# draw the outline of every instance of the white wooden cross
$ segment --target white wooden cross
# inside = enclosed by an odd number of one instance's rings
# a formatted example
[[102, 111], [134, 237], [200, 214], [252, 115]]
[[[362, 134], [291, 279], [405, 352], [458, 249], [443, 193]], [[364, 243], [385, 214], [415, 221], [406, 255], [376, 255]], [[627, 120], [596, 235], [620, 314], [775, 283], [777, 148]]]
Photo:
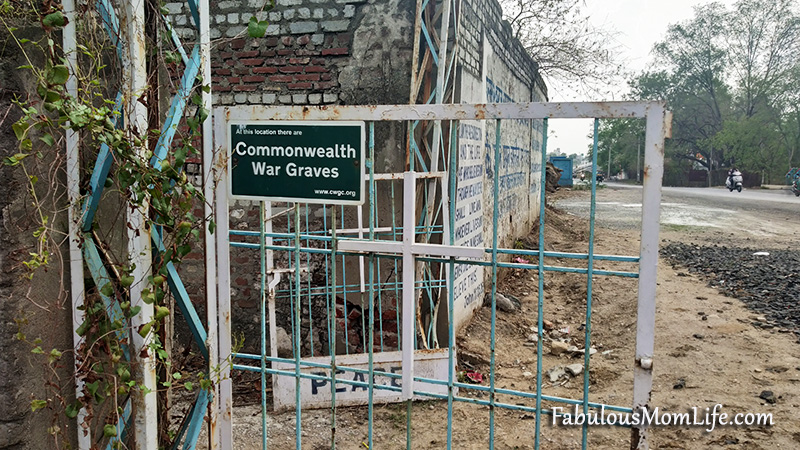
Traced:
[[[386, 241], [352, 240], [343, 240], [338, 242], [338, 249], [342, 251], [366, 253], [389, 253], [402, 254], [402, 390], [402, 400], [410, 400], [413, 396], [415, 335], [413, 331], [415, 320], [415, 256], [428, 256], [483, 259], [486, 249], [479, 247], [465, 247], [435, 244], [415, 243], [416, 221], [414, 203], [416, 196], [416, 184], [417, 174], [413, 171], [408, 171], [403, 174], [404, 183], [403, 234], [402, 242]], [[452, 321], [453, 314], [452, 310], [449, 315]]]

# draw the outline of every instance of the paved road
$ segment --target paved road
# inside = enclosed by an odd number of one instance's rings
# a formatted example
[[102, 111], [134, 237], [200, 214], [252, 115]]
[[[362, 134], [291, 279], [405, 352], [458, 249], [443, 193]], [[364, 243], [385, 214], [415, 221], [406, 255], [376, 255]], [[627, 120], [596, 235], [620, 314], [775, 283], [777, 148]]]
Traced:
[[[723, 203], [731, 205], [748, 205], [752, 203], [759, 204], [762, 202], [781, 203], [795, 205], [795, 210], [800, 212], [800, 197], [796, 197], [789, 189], [778, 190], [758, 189], [745, 189], [740, 193], [735, 191], [731, 192], [724, 188], [698, 188], [676, 187], [662, 187], [662, 197], [676, 198], [697, 197], [701, 197], [710, 198]], [[607, 188], [618, 189], [641, 189], [641, 186], [621, 183], [607, 183]]]
[[[664, 187], [662, 191], [661, 214], [660, 220], [663, 227], [694, 227], [723, 229], [732, 228], [756, 236], [794, 236], [800, 229], [800, 199], [787, 190], [748, 189], [740, 193], [718, 188], [686, 188]], [[599, 224], [618, 228], [638, 228], [640, 223], [642, 194], [641, 186], [617, 183], [609, 183], [597, 192], [597, 220]], [[589, 193], [585, 191], [556, 201], [556, 206], [579, 216], [589, 217]]]

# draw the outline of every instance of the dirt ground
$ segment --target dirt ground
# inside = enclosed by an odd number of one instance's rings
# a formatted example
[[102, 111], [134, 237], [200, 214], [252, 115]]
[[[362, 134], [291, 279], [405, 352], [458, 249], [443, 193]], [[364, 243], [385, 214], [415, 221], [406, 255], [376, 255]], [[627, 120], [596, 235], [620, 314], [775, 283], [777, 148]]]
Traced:
[[[704, 448], [749, 449], [800, 448], [800, 348], [794, 336], [780, 329], [764, 330], [750, 325], [758, 316], [745, 308], [739, 300], [722, 295], [701, 280], [660, 260], [658, 270], [656, 328], [652, 405], [669, 412], [686, 412], [695, 406], [701, 411], [720, 403], [724, 413], [772, 413], [773, 427], [721, 427], [707, 433], [702, 427], [666, 426], [651, 429], [651, 448], [699, 449]], [[633, 368], [636, 325], [636, 279], [598, 276], [593, 279], [593, 300], [591, 346], [597, 349], [590, 362], [590, 401], [628, 407], [632, 404]], [[497, 290], [520, 298], [521, 310], [513, 313], [497, 312], [496, 386], [534, 393], [535, 389], [536, 345], [529, 340], [537, 325], [537, 272], [520, 270], [507, 274]], [[554, 325], [544, 336], [543, 394], [574, 399], [583, 397], [583, 376], [563, 377], [551, 384], [546, 372], [554, 367], [583, 362], [583, 354], [573, 356], [548, 354], [553, 340], [564, 340], [580, 349], [584, 347], [583, 325], [586, 321], [586, 275], [548, 272], [545, 277], [544, 318]], [[770, 234], [754, 233], [729, 236], [723, 228], [662, 225], [661, 242], [685, 241], [739, 243], [773, 248], [796, 244], [796, 228], [772, 228]], [[459, 370], [475, 370], [485, 375], [488, 386], [489, 360], [490, 308], [482, 308], [458, 337]], [[413, 410], [412, 449], [437, 449], [446, 447], [447, 402], [443, 401], [416, 402]], [[487, 407], [456, 402], [453, 415], [453, 449], [488, 449], [489, 411]], [[588, 221], [573, 214], [547, 209], [546, 250], [570, 252], [587, 252]], [[528, 413], [497, 408], [495, 418], [495, 449], [534, 449], [534, 416]], [[405, 405], [375, 405], [374, 448], [405, 449], [406, 424]], [[367, 449], [367, 408], [338, 408], [337, 413], [336, 442], [339, 449]], [[595, 254], [638, 255], [639, 231], [630, 227], [597, 226]], [[260, 449], [261, 433], [260, 406], [252, 405], [234, 408], [234, 449]], [[302, 426], [303, 449], [330, 448], [330, 410], [304, 411]], [[542, 417], [542, 449], [581, 449], [581, 427], [552, 426], [550, 416]], [[294, 448], [295, 413], [269, 414], [269, 448]], [[589, 448], [630, 448], [630, 429], [598, 425], [588, 429]], [[587, 200], [589, 192], [559, 191], [549, 202]], [[596, 269], [636, 270], [633, 264], [596, 262]], [[497, 401], [533, 406], [534, 400], [499, 396]], [[577, 266], [576, 260], [548, 259], [548, 265]], [[758, 397], [767, 389], [778, 399], [773, 405]], [[462, 390], [459, 395], [487, 400], [488, 395]], [[599, 201], [618, 195], [609, 190], [598, 194]], [[532, 234], [530, 242], [536, 242], [538, 235]]]

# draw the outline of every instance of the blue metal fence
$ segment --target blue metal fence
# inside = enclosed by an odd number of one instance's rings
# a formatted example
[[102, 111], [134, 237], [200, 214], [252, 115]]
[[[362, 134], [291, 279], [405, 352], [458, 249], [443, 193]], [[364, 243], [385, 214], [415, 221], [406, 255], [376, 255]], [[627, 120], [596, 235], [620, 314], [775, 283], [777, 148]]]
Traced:
[[[232, 120], [360, 120], [369, 121], [367, 176], [369, 199], [368, 225], [347, 229], [359, 216], [361, 207], [263, 204], [260, 231], [237, 230], [228, 232], [228, 223], [220, 223], [220, 230], [231, 237], [230, 246], [258, 251], [261, 259], [261, 354], [234, 353], [233, 369], [262, 373], [262, 448], [267, 448], [267, 374], [294, 380], [294, 407], [296, 415], [296, 447], [301, 449], [302, 403], [301, 379], [330, 387], [331, 447], [336, 446], [337, 385], [367, 388], [368, 448], [374, 448], [374, 393], [381, 391], [397, 393], [406, 404], [406, 448], [416, 448], [410, 437], [414, 415], [411, 398], [447, 400], [447, 449], [453, 445], [453, 413], [455, 401], [489, 408], [488, 447], [494, 449], [497, 408], [535, 414], [535, 448], [540, 448], [542, 417], [553, 413], [541, 403], [579, 405], [584, 413], [596, 408], [627, 413], [635, 412], [647, 403], [651, 387], [656, 258], [661, 176], [663, 172], [663, 140], [668, 131], [668, 115], [661, 104], [620, 102], [596, 104], [530, 104], [339, 107], [312, 110], [288, 107], [221, 107], [214, 115]], [[425, 244], [431, 235], [439, 235], [443, 244], [454, 242], [456, 170], [455, 138], [448, 141], [444, 174], [414, 172], [375, 174], [374, 121], [448, 119], [452, 136], [457, 136], [458, 120], [478, 118], [496, 121], [493, 151], [494, 174], [500, 170], [502, 125], [504, 119], [542, 119], [544, 130], [541, 149], [538, 250], [505, 249], [498, 244], [500, 176], [492, 178], [493, 219], [491, 248], [471, 248]], [[595, 229], [597, 129], [600, 118], [642, 117], [648, 121], [645, 166], [643, 227], [641, 253], [637, 256], [598, 255], [594, 251]], [[548, 120], [576, 117], [595, 118], [589, 241], [587, 253], [544, 252], [545, 214], [544, 187]], [[608, 405], [590, 401], [589, 367], [591, 346], [593, 278], [597, 276], [639, 277], [639, 301], [633, 406]], [[542, 394], [544, 278], [546, 272], [586, 274], [587, 295], [582, 399], [572, 399]], [[528, 270], [538, 275], [538, 326], [536, 386], [532, 392], [497, 387], [496, 336], [498, 271], [507, 268]], [[453, 318], [455, 269], [458, 264], [483, 266], [491, 278], [491, 307], [490, 366], [488, 386], [458, 382], [454, 369], [457, 345]], [[438, 378], [414, 375], [413, 356], [417, 350], [434, 346], [431, 332], [436, 324], [419, 320], [423, 305], [431, 316], [436, 313], [437, 289], [442, 289], [447, 308], [447, 344], [442, 346], [447, 362], [446, 376]], [[287, 304], [292, 340], [292, 358], [279, 357], [267, 349], [268, 304]], [[417, 215], [416, 188], [427, 184], [434, 179], [449, 196], [437, 208], [449, 210], [446, 223], [426, 222]], [[376, 369], [375, 355], [396, 349], [403, 354], [402, 374]], [[595, 261], [634, 263], [640, 267], [635, 271], [595, 269]], [[366, 369], [337, 362], [337, 356], [366, 353]], [[328, 350], [322, 356], [314, 351], [314, 326], [323, 327]], [[407, 278], [419, 261], [448, 268], [440, 273], [428, 265], [427, 276]], [[220, 284], [220, 316], [230, 321], [227, 285]], [[547, 264], [547, 258], [567, 258], [586, 262], [581, 268]], [[382, 197], [378, 192], [389, 193], [389, 214], [377, 215]], [[383, 320], [387, 297], [396, 301], [391, 322]], [[634, 442], [646, 448], [646, 428], [633, 430]], [[281, 269], [267, 264], [268, 251], [288, 264]], [[323, 276], [316, 279], [300, 273], [314, 265]], [[534, 257], [532, 262], [507, 261], [510, 254]], [[426, 304], [407, 300], [427, 291]], [[270, 216], [264, 212], [280, 205], [287, 210]], [[225, 136], [225, 121], [217, 122], [217, 136]], [[588, 428], [583, 425], [582, 448], [588, 447]], [[230, 261], [222, 254], [219, 270], [228, 270]], [[292, 277], [274, 286], [276, 278], [288, 272]], [[397, 338], [396, 347], [384, 339], [392, 332]], [[312, 219], [313, 207], [321, 211], [322, 221]], [[488, 393], [488, 399], [470, 396], [468, 392]], [[375, 383], [376, 376], [393, 381], [387, 384]], [[394, 195], [398, 184], [402, 184], [402, 199]], [[403, 223], [397, 223], [397, 211], [403, 211]], [[309, 344], [303, 347], [302, 335], [307, 335]], [[351, 282], [354, 274], [364, 281]], [[360, 302], [349, 302], [354, 293]], [[350, 339], [357, 339], [359, 345], [351, 346]], [[389, 187], [379, 189], [379, 183], [388, 183]], [[357, 271], [357, 260], [365, 261]], [[351, 379], [342, 374], [361, 375]], [[340, 325], [345, 333], [336, 335]], [[300, 313], [307, 303], [307, 314]], [[324, 314], [315, 319], [314, 311]], [[387, 276], [381, 268], [392, 270]]]

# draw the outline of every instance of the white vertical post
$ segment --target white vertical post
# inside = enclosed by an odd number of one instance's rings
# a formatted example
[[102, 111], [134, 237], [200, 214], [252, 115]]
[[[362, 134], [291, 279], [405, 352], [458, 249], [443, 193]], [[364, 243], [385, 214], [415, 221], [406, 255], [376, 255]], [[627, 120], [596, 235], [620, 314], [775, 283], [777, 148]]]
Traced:
[[415, 320], [415, 292], [414, 288], [415, 282], [414, 257], [412, 251], [415, 235], [415, 208], [412, 202], [416, 195], [415, 188], [416, 174], [412, 170], [404, 173], [403, 222], [403, 235], [402, 240], [403, 244], [402, 273], [402, 299], [403, 303], [402, 312], [402, 400], [410, 400], [413, 396], [414, 358], [414, 350], [416, 337], [414, 332]]
[[228, 195], [228, 171], [227, 167], [228, 155], [228, 131], [224, 120], [220, 120], [215, 129], [217, 142], [224, 143], [217, 146], [216, 166], [218, 171], [216, 199], [216, 213], [217, 225], [216, 234], [218, 266], [218, 313], [217, 317], [218, 327], [218, 355], [216, 363], [219, 368], [218, 376], [219, 394], [219, 407], [218, 430], [220, 438], [220, 449], [225, 450], [233, 448], [232, 443], [232, 382], [230, 378], [230, 362], [232, 347], [231, 337], [230, 272], [230, 261]]
[[[137, 361], [136, 372], [139, 383], [144, 389], [137, 389], [132, 396], [134, 411], [134, 435], [137, 448], [154, 449], [158, 446], [156, 382], [155, 361], [148, 346], [153, 342], [152, 332], [143, 338], [138, 332], [140, 326], [151, 321], [154, 315], [154, 305], [145, 303], [142, 299], [142, 291], [146, 286], [152, 263], [150, 230], [146, 222], [147, 206], [135, 208], [128, 211], [128, 252], [129, 262], [136, 267], [131, 273], [135, 282], [130, 286], [131, 306], [141, 308], [140, 313], [131, 318], [133, 350], [130, 355]], [[130, 135], [132, 139], [134, 130], [141, 136], [147, 136], [148, 124], [146, 106], [137, 100], [144, 92], [147, 86], [147, 78], [145, 54], [144, 0], [131, 0], [124, 3], [124, 41], [126, 45], [124, 68], [123, 92], [125, 100], [125, 111]], [[146, 158], [147, 142], [144, 138], [140, 147], [137, 151], [139, 158]]]
[[[650, 103], [647, 110], [642, 215], [642, 230], [640, 252], [637, 323], [633, 394], [633, 411], [642, 414], [642, 409], [650, 407], [652, 380], [656, 302], [656, 284], [658, 255], [661, 190], [661, 183], [663, 175], [664, 139], [668, 133], [669, 117], [662, 104]], [[647, 426], [633, 427], [631, 448], [645, 450], [649, 448], [647, 437]]]
[[[207, 323], [208, 370], [209, 376], [213, 375], [214, 368], [217, 364], [218, 358], [217, 325], [218, 320], [217, 297], [217, 263], [215, 237], [211, 232], [209, 227], [215, 202], [214, 158], [213, 119], [213, 97], [210, 89], [203, 89], [201, 94], [203, 106], [209, 111], [209, 115], [202, 125], [203, 183], [203, 193], [206, 201], [204, 205], [204, 218], [205, 280]], [[201, 62], [201, 73], [204, 86], [210, 87], [211, 78], [210, 43], [210, 6], [208, 0], [200, 0], [198, 4], [199, 20], [199, 35]], [[219, 386], [215, 384], [213, 390], [213, 396], [209, 409], [209, 443], [212, 450], [220, 449], [220, 435], [218, 425], [219, 397]]]
[[[78, 356], [85, 340], [75, 332], [85, 319], [82, 311], [84, 303], [84, 280], [83, 259], [80, 246], [81, 227], [82, 223], [80, 215], [81, 207], [80, 182], [79, 139], [77, 132], [68, 129], [65, 135], [66, 141], [67, 185], [69, 204], [68, 214], [69, 230], [69, 246], [70, 290], [72, 305], [74, 356], [76, 375], [80, 364]], [[68, 20], [63, 33], [63, 44], [64, 52], [70, 74], [66, 84], [67, 93], [71, 96], [77, 96], [77, 80], [75, 73], [77, 67], [76, 42], [76, 20], [74, 0], [63, 0], [64, 12]], [[92, 441], [90, 429], [81, 427], [87, 416], [87, 410], [83, 407], [79, 410], [76, 420], [78, 450], [89, 450]], [[83, 396], [84, 384], [83, 380], [75, 377], [76, 397]]]

